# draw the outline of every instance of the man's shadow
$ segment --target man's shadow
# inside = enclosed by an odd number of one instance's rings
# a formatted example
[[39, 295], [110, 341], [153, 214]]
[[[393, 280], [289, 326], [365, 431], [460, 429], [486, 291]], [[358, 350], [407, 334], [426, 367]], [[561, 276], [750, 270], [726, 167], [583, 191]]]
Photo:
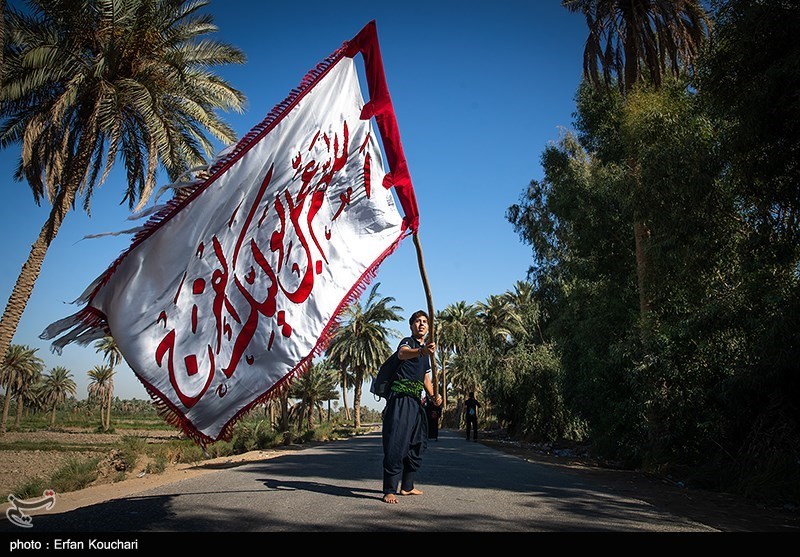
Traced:
[[380, 499], [383, 495], [382, 491], [375, 489], [371, 489], [349, 488], [335, 485], [316, 482], [304, 481], [289, 481], [273, 479], [262, 479], [257, 480], [262, 482], [268, 489], [286, 491], [296, 491], [295, 490], [315, 492], [329, 495], [362, 499]]

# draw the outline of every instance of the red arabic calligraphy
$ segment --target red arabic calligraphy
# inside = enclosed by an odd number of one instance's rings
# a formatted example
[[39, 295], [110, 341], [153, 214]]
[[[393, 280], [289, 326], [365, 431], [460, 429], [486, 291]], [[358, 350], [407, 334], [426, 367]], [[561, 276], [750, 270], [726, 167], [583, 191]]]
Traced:
[[[154, 356], [159, 367], [165, 367], [179, 400], [189, 409], [208, 391], [217, 370], [223, 372], [223, 382], [213, 391], [221, 398], [229, 391], [224, 378], [231, 378], [242, 363], [254, 366], [259, 354], [272, 350], [275, 338], [290, 338], [294, 331], [285, 311], [289, 304], [304, 304], [313, 292], [315, 279], [329, 262], [322, 243], [331, 240], [330, 224], [324, 224], [324, 241], [315, 235], [314, 224], [326, 202], [334, 204], [331, 222], [337, 219], [354, 200], [352, 188], [329, 198], [328, 190], [338, 172], [344, 168], [350, 155], [350, 133], [345, 120], [339, 133], [316, 130], [305, 148], [300, 149], [290, 162], [293, 173], [289, 184], [273, 184], [276, 163], [269, 167], [254, 197], [242, 200], [224, 220], [225, 225], [215, 234], [198, 243], [195, 254], [200, 275], [183, 275], [170, 308], [159, 312], [157, 321], [165, 331], [155, 350]], [[370, 197], [370, 152], [365, 150], [369, 139], [370, 134], [356, 152], [363, 160], [365, 196]], [[191, 303], [188, 326], [177, 317], [186, 311], [186, 303]], [[253, 340], [260, 330], [259, 338], [267, 339], [253, 347]], [[262, 230], [264, 223], [275, 223], [272, 231]], [[177, 302], [184, 290], [190, 301]], [[235, 241], [222, 239], [233, 233]], [[186, 355], [181, 349], [186, 350], [200, 350]]]

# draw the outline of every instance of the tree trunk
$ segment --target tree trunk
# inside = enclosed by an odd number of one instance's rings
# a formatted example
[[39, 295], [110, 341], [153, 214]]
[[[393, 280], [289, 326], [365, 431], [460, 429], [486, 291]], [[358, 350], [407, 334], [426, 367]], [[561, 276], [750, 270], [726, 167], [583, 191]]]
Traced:
[[651, 308], [651, 304], [647, 293], [646, 282], [648, 264], [648, 260], [645, 250], [645, 245], [650, 235], [650, 231], [644, 223], [639, 217], [635, 217], [634, 228], [636, 260], [637, 278], [637, 282], [639, 298], [641, 323], [643, 330], [647, 330]]
[[110, 428], [110, 417], [113, 391], [109, 391], [108, 396], [106, 412], [106, 424], [105, 429], [107, 432]]
[[443, 399], [441, 412], [443, 413], [447, 406], [447, 391], [446, 368], [446, 358], [442, 358], [442, 368], [441, 372], [442, 380], [441, 394]]
[[357, 369], [356, 374], [356, 378], [354, 388], [354, 400], [353, 404], [354, 414], [354, 427], [357, 428], [361, 427], [360, 406], [362, 387], [363, 375], [363, 371]]
[[0, 423], [0, 435], [4, 435], [6, 432], [6, 427], [8, 412], [10, 404], [11, 392], [11, 388], [9, 384], [6, 388], [5, 396], [2, 415], [2, 420]]
[[50, 427], [53, 428], [55, 424], [56, 410], [56, 404], [54, 401], [51, 411]]
[[[637, 281], [640, 313], [639, 338], [641, 342], [643, 355], [647, 356], [652, 353], [653, 324], [652, 309], [648, 288], [649, 260], [647, 254], [647, 243], [650, 237], [650, 231], [638, 210], [634, 210], [634, 229]], [[653, 368], [646, 371], [646, 380], [653, 400], [646, 412], [646, 416], [650, 449], [652, 453], [658, 455], [661, 451], [667, 434], [664, 417], [661, 410], [663, 401], [666, 395], [667, 385], [663, 378], [656, 376]], [[638, 164], [633, 164], [634, 171], [635, 191], [634, 198], [642, 197], [642, 182]]]
[[281, 405], [281, 418], [279, 426], [280, 430], [284, 432], [289, 430], [289, 422], [288, 399], [288, 390], [286, 390], [280, 395]]
[[14, 426], [15, 430], [19, 430], [22, 415], [22, 411], [24, 406], [24, 402], [23, 404], [25, 393], [20, 391], [16, 398], [16, 413]]
[[344, 380], [341, 384], [341, 385], [343, 404], [345, 411], [345, 416], [346, 420], [350, 421], [350, 414], [346, 398], [346, 388]]
[[91, 154], [97, 138], [96, 129], [91, 123], [81, 135], [74, 156], [69, 157], [65, 163], [66, 169], [61, 175], [64, 186], [60, 188], [53, 201], [53, 205], [48, 218], [31, 248], [29, 255], [20, 272], [0, 321], [0, 355], [4, 355], [9, 347], [31, 295], [36, 281], [40, 273], [44, 258], [74, 202], [81, 183], [85, 180], [91, 161]]

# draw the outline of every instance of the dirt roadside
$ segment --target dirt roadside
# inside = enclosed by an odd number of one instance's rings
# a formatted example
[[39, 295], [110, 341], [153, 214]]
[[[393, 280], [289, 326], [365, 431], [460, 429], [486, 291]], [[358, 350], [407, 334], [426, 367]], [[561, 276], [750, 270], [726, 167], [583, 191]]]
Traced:
[[[148, 443], [159, 443], [182, 437], [178, 432], [169, 430], [127, 430], [121, 434], [100, 434], [77, 430], [59, 430], [61, 431], [10, 432], [1, 439], [8, 443], [20, 442], [48, 444], [53, 443], [87, 448], [85, 450], [65, 451], [36, 449], [32, 450], [0, 450], [0, 494], [13, 494], [15, 487], [36, 476], [47, 478], [71, 458], [85, 459], [109, 456], [108, 446], [120, 440], [124, 435], [144, 437]], [[56, 493], [56, 504], [49, 510], [37, 510], [35, 514], [56, 514], [112, 500], [131, 496], [147, 490], [201, 475], [251, 462], [268, 460], [289, 452], [300, 450], [318, 443], [301, 444], [203, 460], [195, 463], [168, 463], [162, 473], [146, 473], [147, 460], [143, 459], [120, 480], [108, 476], [102, 477], [83, 489], [64, 493]], [[0, 512], [4, 513], [10, 505], [4, 501]]]

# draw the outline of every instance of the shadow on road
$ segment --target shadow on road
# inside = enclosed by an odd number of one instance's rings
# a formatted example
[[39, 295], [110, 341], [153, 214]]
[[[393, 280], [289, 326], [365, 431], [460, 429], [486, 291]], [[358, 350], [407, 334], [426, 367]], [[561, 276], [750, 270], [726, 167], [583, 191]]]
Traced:
[[292, 481], [272, 479], [257, 480], [262, 482], [267, 488], [275, 490], [294, 491], [307, 491], [340, 497], [347, 497], [365, 499], [373, 499], [382, 497], [382, 491], [375, 489], [358, 489], [348, 488], [330, 484], [318, 482]]

